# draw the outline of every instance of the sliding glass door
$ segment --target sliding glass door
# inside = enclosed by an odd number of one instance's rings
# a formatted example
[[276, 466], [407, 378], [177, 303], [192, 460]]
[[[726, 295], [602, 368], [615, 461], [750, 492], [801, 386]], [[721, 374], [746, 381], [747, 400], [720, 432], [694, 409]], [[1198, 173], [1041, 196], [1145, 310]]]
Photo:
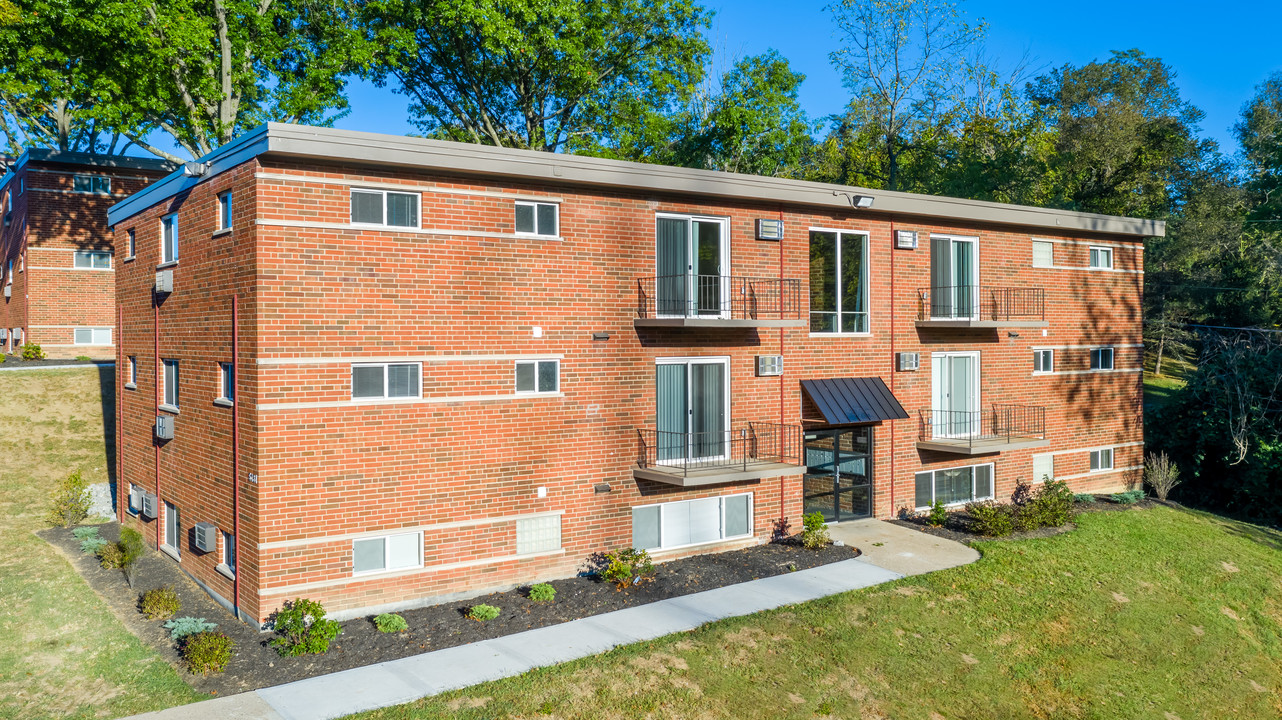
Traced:
[[959, 353], [932, 353], [932, 437], [943, 438], [967, 437], [980, 431], [979, 402], [979, 354], [975, 352]]
[[656, 290], [658, 315], [662, 317], [721, 317], [729, 312], [729, 282], [723, 275], [728, 269], [728, 227], [725, 218], [662, 215], [657, 218], [656, 242], [657, 274]]
[[978, 317], [978, 277], [977, 238], [942, 236], [931, 236], [931, 317], [938, 319], [973, 318]]
[[727, 358], [699, 358], [695, 359], [661, 359], [656, 366], [656, 427], [658, 431], [658, 458], [660, 462], [676, 462], [720, 459], [728, 454], [729, 375]]

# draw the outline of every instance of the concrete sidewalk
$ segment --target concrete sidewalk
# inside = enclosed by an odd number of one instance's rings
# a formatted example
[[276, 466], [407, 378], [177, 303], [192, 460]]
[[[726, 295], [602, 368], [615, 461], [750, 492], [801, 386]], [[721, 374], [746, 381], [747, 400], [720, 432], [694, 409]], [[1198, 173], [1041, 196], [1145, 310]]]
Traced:
[[[322, 720], [409, 702], [427, 696], [521, 674], [532, 669], [596, 655], [621, 646], [694, 629], [706, 623], [813, 600], [902, 578], [906, 574], [870, 561], [872, 539], [853, 544], [867, 554], [858, 558], [660, 601], [556, 625], [235, 695], [134, 717], [158, 720], [186, 720], [215, 717], [230, 720]], [[938, 569], [973, 561], [979, 554], [961, 545], [876, 520], [861, 530], [871, 534], [884, 524], [901, 553], [915, 540], [900, 533], [930, 538], [925, 550], [931, 550], [934, 542], [956, 545], [933, 548]], [[913, 574], [928, 571], [932, 552], [914, 553]], [[833, 538], [844, 540], [855, 536], [834, 526]], [[890, 558], [894, 564], [895, 553], [881, 553]]]
[[829, 525], [829, 532], [832, 539], [860, 549], [860, 560], [905, 575], [916, 575], [971, 563], [980, 558], [978, 551], [964, 544], [877, 519], [866, 519]]

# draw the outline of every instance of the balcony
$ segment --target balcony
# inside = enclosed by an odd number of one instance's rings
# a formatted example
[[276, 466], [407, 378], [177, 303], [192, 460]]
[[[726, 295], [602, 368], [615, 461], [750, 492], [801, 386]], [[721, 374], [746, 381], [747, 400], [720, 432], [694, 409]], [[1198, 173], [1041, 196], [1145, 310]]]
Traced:
[[737, 277], [714, 275], [676, 275], [671, 276], [644, 278], [637, 280], [637, 316], [634, 321], [635, 327], [744, 328], [804, 327], [807, 323], [800, 280], [791, 279]]
[[799, 426], [751, 422], [726, 431], [691, 433], [668, 432], [649, 429], [638, 429], [639, 451], [634, 477], [684, 487], [690, 487], [803, 474], [806, 469], [801, 460], [802, 431]]
[[969, 285], [957, 286], [941, 286], [918, 289], [918, 312], [917, 327], [940, 328], [1039, 328], [1048, 326], [1045, 316], [1045, 291], [1041, 288], [1010, 288]]
[[974, 411], [945, 411], [919, 410], [919, 437], [916, 445], [918, 449], [966, 455], [988, 454], [1016, 449], [1042, 447], [1050, 444], [1045, 435], [1045, 407], [995, 404], [986, 410]]

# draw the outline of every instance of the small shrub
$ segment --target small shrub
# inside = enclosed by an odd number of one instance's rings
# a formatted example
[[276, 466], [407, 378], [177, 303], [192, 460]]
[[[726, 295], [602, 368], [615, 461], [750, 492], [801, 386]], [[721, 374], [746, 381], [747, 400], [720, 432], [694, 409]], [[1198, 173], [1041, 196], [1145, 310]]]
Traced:
[[292, 657], [307, 654], [324, 654], [328, 649], [329, 643], [341, 633], [342, 629], [339, 623], [325, 618], [326, 612], [320, 603], [305, 599], [297, 599], [286, 603], [274, 615], [273, 620], [275, 631], [282, 636], [272, 640], [269, 644], [275, 648], [280, 655]]
[[91, 525], [89, 526], [83, 526], [72, 529], [73, 536], [81, 540], [92, 537], [98, 537], [100, 530], [97, 526]]
[[91, 498], [87, 482], [82, 477], [81, 472], [77, 470], [71, 473], [56, 486], [50, 497], [50, 508], [47, 518], [48, 524], [66, 527], [75, 526], [87, 517], [91, 502]]
[[75, 356], [75, 360], [84, 362], [85, 361], [90, 361], [93, 359], [88, 356], [83, 355]]
[[654, 566], [647, 551], [627, 548], [604, 554], [604, 569], [598, 573], [602, 579], [615, 585], [617, 590], [622, 590], [628, 587], [652, 580]]
[[408, 623], [402, 616], [392, 613], [386, 613], [378, 615], [374, 619], [374, 623], [377, 629], [383, 633], [396, 633], [408, 630]]
[[826, 523], [821, 512], [816, 511], [803, 516], [802, 546], [808, 549], [818, 550], [830, 544], [831, 540]]
[[1171, 490], [1180, 483], [1178, 466], [1172, 462], [1167, 454], [1163, 451], [1156, 454], [1150, 453], [1146, 459], [1144, 471], [1144, 481], [1152, 488], [1155, 495], [1159, 500], [1166, 501]]
[[941, 527], [947, 522], [947, 512], [944, 503], [937, 499], [932, 505], [927, 515], [926, 520], [927, 524], [934, 527]]
[[97, 550], [97, 555], [99, 559], [101, 567], [105, 569], [122, 569], [124, 562], [124, 552], [119, 543], [106, 543]]
[[553, 602], [557, 591], [551, 584], [545, 583], [538, 583], [530, 587], [529, 592], [529, 599], [534, 602]]
[[219, 625], [209, 622], [204, 618], [186, 616], [167, 621], [163, 624], [164, 628], [170, 631], [171, 639], [177, 641], [191, 635], [213, 630]]
[[224, 632], [205, 631], [190, 635], [182, 642], [181, 655], [191, 673], [205, 675], [212, 672], [222, 672], [230, 661], [236, 645]]
[[21, 348], [21, 355], [23, 360], [42, 360], [46, 358], [46, 355], [39, 344], [31, 343], [26, 343]]
[[1016, 480], [1016, 485], [1011, 497], [1011, 503], [1016, 506], [1021, 506], [1026, 504], [1032, 500], [1034, 496], [1031, 484], [1027, 481], [1021, 478]]
[[139, 604], [140, 611], [150, 620], [164, 619], [174, 616], [181, 608], [181, 601], [172, 587], [166, 586], [149, 590], [142, 594]]
[[975, 502], [966, 505], [966, 511], [971, 519], [971, 530], [976, 533], [988, 537], [1002, 537], [1010, 535], [1015, 529], [1016, 509], [1010, 505], [999, 504], [991, 501]]
[[1023, 506], [1019, 508], [1016, 526], [1018, 530], [1031, 530], [1043, 527], [1060, 527], [1072, 521], [1074, 495], [1063, 480], [1054, 480], [1043, 484]]
[[789, 521], [786, 517], [781, 517], [773, 521], [771, 542], [782, 542], [787, 541], [790, 537], [790, 529], [791, 525]]
[[121, 551], [121, 561], [120, 568], [125, 576], [128, 585], [132, 588], [137, 563], [143, 556], [146, 550], [142, 536], [136, 529], [126, 527], [121, 529], [118, 545]]
[[500, 608], [486, 604], [478, 604], [470, 608], [467, 617], [478, 622], [482, 622], [494, 619], [498, 617], [500, 613]]
[[1074, 502], [1077, 504], [1088, 504], [1096, 502], [1096, 496], [1092, 493], [1079, 493], [1073, 495]]
[[0, 363], [3, 363], [7, 361], [7, 355], [2, 352], [0, 352]]
[[108, 544], [108, 541], [101, 537], [100, 538], [98, 526], [84, 526], [73, 529], [73, 535], [80, 540], [80, 549], [83, 554], [96, 555], [99, 549]]
[[1109, 496], [1110, 500], [1115, 503], [1128, 505], [1137, 503], [1144, 498], [1144, 494], [1142, 490], [1132, 490], [1119, 493], [1115, 493]]

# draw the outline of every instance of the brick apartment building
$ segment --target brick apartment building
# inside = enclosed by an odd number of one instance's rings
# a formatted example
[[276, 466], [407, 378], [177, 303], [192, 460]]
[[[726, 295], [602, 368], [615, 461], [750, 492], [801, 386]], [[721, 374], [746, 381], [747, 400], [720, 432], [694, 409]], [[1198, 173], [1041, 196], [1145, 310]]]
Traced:
[[120, 260], [113, 248], [113, 236], [107, 226], [106, 212], [109, 207], [170, 172], [174, 165], [163, 160], [29, 149], [13, 162], [0, 180], [0, 252], [3, 256], [3, 303], [0, 307], [0, 347], [10, 353], [26, 342], [39, 344], [51, 358], [69, 358], [83, 355], [98, 359], [115, 359], [113, 336], [116, 323], [114, 273]]
[[1141, 300], [1143, 238], [1165, 232], [1159, 222], [273, 123], [259, 128], [110, 209], [116, 237], [135, 237], [137, 257], [116, 272], [120, 308], [118, 462], [132, 502], [120, 514], [248, 621], [262, 621], [285, 600], [309, 596], [342, 617], [569, 575], [595, 550], [637, 545], [661, 559], [764, 543], [782, 516], [797, 530], [803, 512], [819, 511], [836, 521], [1009, 496], [1018, 479], [1061, 478], [1079, 492], [1121, 489], [1141, 466]]

